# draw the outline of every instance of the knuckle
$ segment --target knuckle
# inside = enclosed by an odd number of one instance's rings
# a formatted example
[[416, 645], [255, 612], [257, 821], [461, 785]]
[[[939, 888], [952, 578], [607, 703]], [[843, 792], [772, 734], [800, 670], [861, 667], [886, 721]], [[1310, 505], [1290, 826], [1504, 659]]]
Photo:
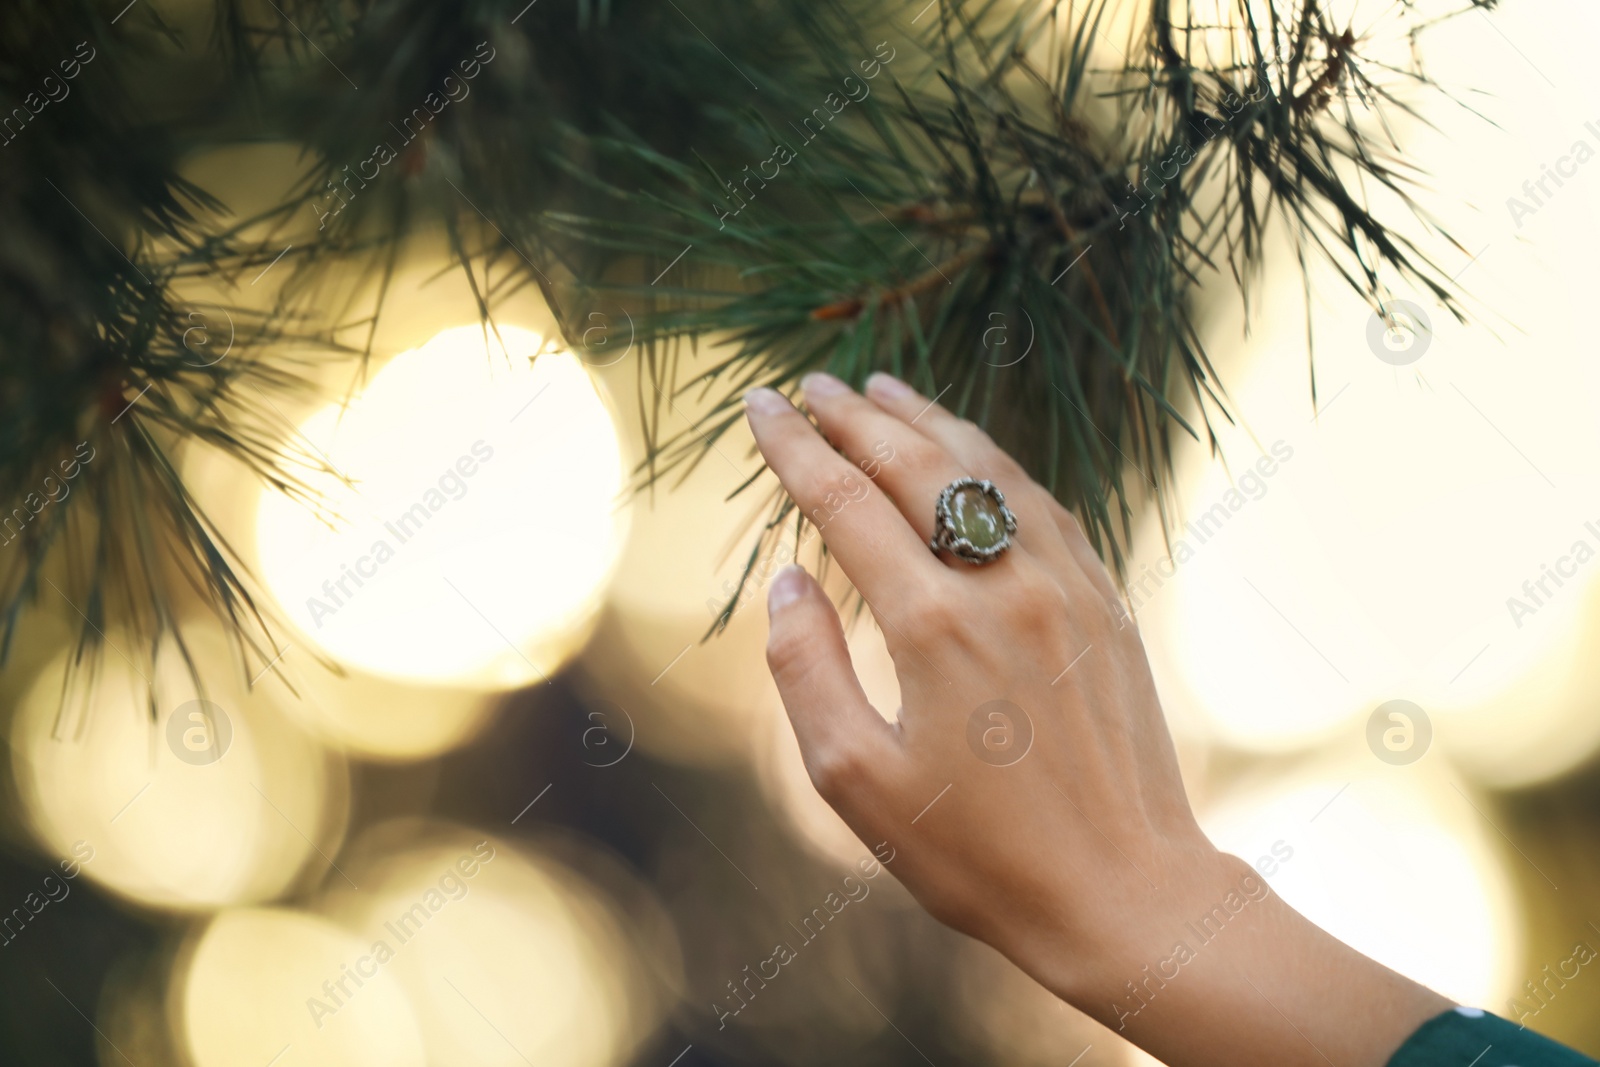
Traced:
[[978, 423], [969, 419], [962, 419], [961, 423], [973, 436], [975, 441], [988, 447], [993, 448], [997, 451], [1001, 451], [991, 435]]
[[891, 633], [896, 630], [915, 646], [923, 646], [940, 642], [950, 635], [961, 631], [961, 615], [953, 605], [951, 597], [938, 595], [933, 589], [920, 589], [897, 605], [897, 617], [893, 622]]
[[938, 922], [959, 932], [969, 932], [976, 927], [972, 908], [960, 893], [940, 889], [926, 889], [918, 895], [919, 904]]
[[860, 502], [872, 492], [872, 484], [869, 478], [852, 468], [833, 469], [831, 464], [827, 469], [817, 470], [795, 478], [789, 490], [808, 520], [820, 530], [852, 504]]
[[895, 442], [894, 449], [895, 463], [904, 463], [908, 469], [919, 471], [946, 471], [950, 467], [951, 459], [948, 453], [938, 444], [919, 435], [906, 437]]
[[766, 656], [769, 668], [780, 688], [786, 687], [802, 679], [815, 661], [814, 648], [814, 638], [798, 628], [773, 628], [768, 638]]
[[[959, 419], [957, 429], [968, 449], [975, 455], [981, 457], [984, 465], [998, 477], [1004, 477], [1011, 480], [1026, 479], [1028, 484], [1032, 484], [1032, 480], [1018, 462], [995, 441], [991, 435], [978, 424], [966, 419]], [[1021, 484], [1016, 488], [1021, 491]]]
[[1005, 616], [1015, 629], [1024, 634], [1048, 635], [1058, 633], [1070, 617], [1070, 606], [1067, 596], [1055, 581], [1040, 574], [1009, 590], [1004, 602]]
[[1062, 528], [1064, 534], [1087, 543], [1087, 537], [1082, 524], [1076, 514], [1062, 505], [1051, 494], [1045, 493], [1048, 502], [1048, 506]]
[[1061, 502], [1049, 493], [1043, 494], [1061, 529], [1061, 535], [1082, 549], [1087, 549], [1094, 557], [1099, 558], [1094, 551], [1094, 545], [1090, 543], [1090, 535], [1083, 527], [1083, 522], [1074, 513], [1061, 506]]
[[869, 763], [859, 749], [849, 745], [829, 744], [806, 754], [805, 763], [808, 775], [819, 795], [831, 801], [841, 797], [867, 779], [871, 769]]

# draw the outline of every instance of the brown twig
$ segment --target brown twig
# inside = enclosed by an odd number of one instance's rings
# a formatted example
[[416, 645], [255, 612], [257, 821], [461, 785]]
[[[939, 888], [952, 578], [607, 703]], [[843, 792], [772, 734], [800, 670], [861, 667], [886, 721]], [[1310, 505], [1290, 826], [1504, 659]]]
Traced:
[[[949, 283], [948, 273], [958, 271], [974, 260], [989, 253], [994, 246], [988, 242], [957, 254], [931, 270], [903, 285], [880, 292], [872, 301], [879, 305], [896, 303], [913, 298], [943, 282]], [[869, 300], [865, 295], [835, 301], [812, 310], [809, 317], [817, 321], [833, 321], [854, 318], [868, 306]]]
[[1308, 111], [1315, 112], [1326, 107], [1334, 89], [1342, 76], [1350, 53], [1356, 43], [1352, 28], [1347, 28], [1341, 36], [1328, 39], [1329, 57], [1324, 70], [1291, 105], [1295, 115], [1300, 116]]
[[1339, 36], [1328, 39], [1328, 64], [1307, 89], [1293, 100], [1294, 115], [1305, 115], [1308, 109], [1317, 112], [1327, 106], [1335, 86], [1339, 86], [1339, 78], [1344, 77], [1344, 66], [1350, 57], [1350, 50], [1355, 47], [1355, 30], [1346, 29]]

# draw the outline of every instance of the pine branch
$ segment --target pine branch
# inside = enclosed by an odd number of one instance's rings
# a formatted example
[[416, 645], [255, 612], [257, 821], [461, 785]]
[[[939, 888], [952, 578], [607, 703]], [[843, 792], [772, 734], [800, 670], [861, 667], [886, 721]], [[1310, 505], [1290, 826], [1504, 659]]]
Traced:
[[[1135, 506], [1151, 498], [1165, 518], [1174, 432], [1217, 443], [1213, 420], [1231, 417], [1193, 316], [1200, 287], [1225, 271], [1248, 294], [1274, 225], [1293, 236], [1303, 264], [1320, 255], [1377, 307], [1395, 278], [1422, 287], [1460, 316], [1454, 285], [1367, 193], [1424, 215], [1411, 171], [1382, 129], [1387, 114], [1423, 115], [1416, 92], [1434, 88], [1421, 69], [1372, 59], [1380, 33], [1414, 43], [1436, 20], [1405, 2], [1381, 28], [1334, 25], [1316, 0], [1237, 1], [1228, 27], [1204, 25], [1176, 0], [1136, 4], [1148, 26], [1123, 66], [1104, 70], [1097, 48], [1113, 0], [1018, 6], [942, 0], [907, 33], [906, 12], [865, 0], [696, 0], [692, 13], [642, 0], [507, 5], [499, 0], [219, 0], [190, 21], [167, 21], [152, 7], [19, 0], [0, 15], [0, 115], [27, 115], [0, 127], [0, 275], [0, 549], [0, 656], [39, 598], [66, 598], [79, 621], [78, 662], [92, 670], [111, 626], [129, 627], [140, 665], [175, 628], [178, 594], [187, 586], [258, 663], [278, 647], [270, 613], [250, 599], [248, 574], [177, 475], [176, 452], [191, 442], [220, 449], [272, 486], [318, 507], [301, 473], [325, 461], [296, 453], [272, 399], [307, 388], [312, 362], [368, 356], [394, 274], [417, 236], [444, 233], [489, 325], [502, 301], [529, 284], [543, 291], [573, 346], [593, 300], [621, 301], [638, 323], [639, 408], [648, 441], [639, 486], [686, 477], [742, 418], [739, 397], [754, 384], [791, 389], [807, 370], [826, 369], [858, 384], [877, 368], [901, 375], [984, 426], [1081, 518], [1096, 543], [1119, 569]], [[282, 203], [243, 219], [179, 172], [188, 153], [267, 139], [304, 144], [306, 168]], [[275, 235], [316, 226], [275, 268], [288, 276], [275, 307], [252, 313], [231, 300], [199, 309], [185, 293], [253, 276], [285, 254]], [[782, 540], [809, 541], [805, 520], [775, 491], [743, 577], [747, 583]], [[372, 292], [331, 299], [335, 276], [373, 279]], [[219, 315], [229, 320], [234, 347], [214, 360]], [[711, 402], [686, 424], [679, 403], [694, 393]]]
[[156, 647], [172, 637], [186, 656], [176, 624], [181, 585], [196, 590], [249, 663], [266, 664], [277, 646], [271, 614], [253, 600], [238, 557], [195, 501], [177, 473], [177, 451], [190, 443], [220, 448], [268, 483], [309, 500], [279, 428], [263, 417], [263, 395], [283, 395], [305, 385], [293, 361], [274, 349], [322, 336], [303, 320], [260, 315], [230, 302], [195, 304], [193, 281], [234, 271], [245, 253], [220, 234], [220, 203], [177, 171], [183, 147], [168, 127], [150, 122], [152, 86], [137, 77], [142, 65], [172, 38], [155, 14], [116, 21], [94, 6], [21, 3], [0, 18], [0, 112], [13, 119], [3, 132], [7, 165], [0, 173], [0, 272], [7, 283], [0, 287], [0, 660], [10, 649], [29, 612], [45, 601], [77, 625], [77, 650], [69, 669], [93, 668], [115, 628], [129, 633], [133, 644], [116, 650], [140, 675], [151, 676]]
[[[824, 7], [812, 45], [832, 77], [763, 80], [737, 146], [697, 168], [662, 156], [641, 139], [620, 135], [596, 143], [602, 158], [655, 167], [652, 183], [607, 186], [619, 215], [550, 212], [549, 228], [581, 246], [636, 258], [636, 268], [590, 279], [567, 313], [573, 318], [589, 299], [630, 299], [650, 363], [648, 385], [669, 401], [693, 391], [714, 398], [704, 416], [675, 433], [652, 421], [641, 484], [693, 467], [738, 417], [740, 395], [757, 384], [790, 390], [806, 371], [825, 369], [856, 384], [880, 368], [901, 376], [983, 426], [1081, 519], [1092, 540], [1120, 572], [1134, 506], [1148, 495], [1166, 517], [1173, 430], [1217, 443], [1212, 420], [1230, 418], [1224, 391], [1199, 340], [1192, 311], [1204, 275], [1225, 268], [1248, 294], [1274, 213], [1301, 247], [1316, 250], [1377, 307], [1395, 277], [1426, 288], [1459, 317], [1457, 294], [1430, 257], [1368, 208], [1365, 181], [1412, 204], [1412, 174], [1368, 128], [1364, 112], [1410, 105], [1403, 89], [1431, 85], [1419, 69], [1404, 72], [1405, 87], [1380, 84], [1362, 59], [1362, 36], [1331, 24], [1317, 2], [1267, 4], [1270, 25], [1257, 26], [1254, 5], [1239, 3], [1223, 55], [1190, 56], [1184, 49], [1225, 29], [1174, 17], [1172, 0], [1149, 4], [1148, 61], [1135, 54], [1121, 71], [1098, 71], [1091, 49], [1109, 5], [1061, 5], [1000, 19], [988, 5], [942, 0], [922, 38], [879, 46], [898, 53], [871, 86], [859, 61], [874, 54], [862, 27], [840, 8]], [[654, 361], [702, 341], [723, 355], [678, 377]], [[781, 506], [753, 549], [740, 589], [780, 537]], [[1000, 358], [986, 341], [1025, 331], [1032, 346], [1023, 359]], [[670, 286], [649, 279], [689, 246]], [[737, 594], [712, 629], [725, 625], [739, 605]], [[1094, 115], [1098, 99], [1115, 103], [1110, 118]]]

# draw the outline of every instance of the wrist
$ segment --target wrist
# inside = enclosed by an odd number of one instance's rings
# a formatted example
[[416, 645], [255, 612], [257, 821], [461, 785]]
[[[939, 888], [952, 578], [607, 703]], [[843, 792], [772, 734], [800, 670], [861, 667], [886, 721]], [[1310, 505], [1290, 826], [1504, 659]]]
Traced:
[[1063, 879], [1058, 896], [1031, 917], [1012, 909], [1002, 929], [969, 931], [994, 945], [1043, 986], [1068, 1003], [1103, 1021], [1112, 1000], [1170, 956], [1178, 938], [1196, 939], [1187, 925], [1208, 915], [1213, 904], [1226, 910], [1229, 901], [1248, 907], [1270, 891], [1253, 869], [1239, 858], [1218, 850], [1200, 834], [1191, 839], [1142, 850], [1136, 855], [1119, 855], [1117, 867], [1102, 871], [1092, 886]]
[[1111, 1006], [1123, 1001], [1132, 1008], [1140, 1002], [1133, 994], [1181, 972], [1202, 949], [1213, 946], [1230, 925], [1271, 896], [1271, 890], [1248, 863], [1203, 841], [1168, 853], [1160, 865], [1146, 865], [1147, 880], [1139, 881], [1144, 890], [1118, 894], [1107, 917], [1084, 942], [1082, 956], [1070, 974], [1063, 975], [1059, 996], [1097, 1018], [1116, 1014]]
[[1149, 872], [1161, 891], [1127, 898], [1106, 920], [1107, 938], [1086, 942], [1089, 951], [1074, 965], [1037, 977], [1060, 997], [1161, 1060], [1186, 1067], [1299, 1067], [1325, 1067], [1329, 1061], [1345, 1067], [1380, 1067], [1420, 1024], [1451, 1006], [1447, 1000], [1351, 949], [1296, 912], [1242, 859], [1208, 847], [1175, 856], [1159, 875]]

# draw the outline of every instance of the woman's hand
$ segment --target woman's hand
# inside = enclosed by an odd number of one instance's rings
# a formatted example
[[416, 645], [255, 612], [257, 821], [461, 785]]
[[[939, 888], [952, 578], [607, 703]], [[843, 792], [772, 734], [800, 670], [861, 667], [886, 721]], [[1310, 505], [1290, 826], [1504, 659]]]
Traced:
[[[1243, 862], [1215, 850], [1192, 816], [1137, 629], [1075, 519], [977, 428], [883, 374], [870, 379], [865, 397], [825, 374], [804, 381], [805, 400], [825, 438], [780, 393], [756, 389], [745, 402], [760, 451], [872, 609], [896, 665], [904, 705], [891, 726], [870, 706], [853, 671], [836, 610], [818, 585], [797, 566], [781, 573], [770, 590], [769, 662], [815, 787], [865, 842], [894, 847], [892, 870], [935, 917], [996, 947], [1052, 991], [1173, 1064], [1377, 1064], [1445, 1001], [1343, 946], [1287, 908]], [[1019, 521], [1010, 550], [981, 567], [929, 549], [938, 494], [947, 484], [966, 475], [995, 482]], [[1364, 1027], [1348, 1027], [1340, 1010], [1361, 1010]]]

